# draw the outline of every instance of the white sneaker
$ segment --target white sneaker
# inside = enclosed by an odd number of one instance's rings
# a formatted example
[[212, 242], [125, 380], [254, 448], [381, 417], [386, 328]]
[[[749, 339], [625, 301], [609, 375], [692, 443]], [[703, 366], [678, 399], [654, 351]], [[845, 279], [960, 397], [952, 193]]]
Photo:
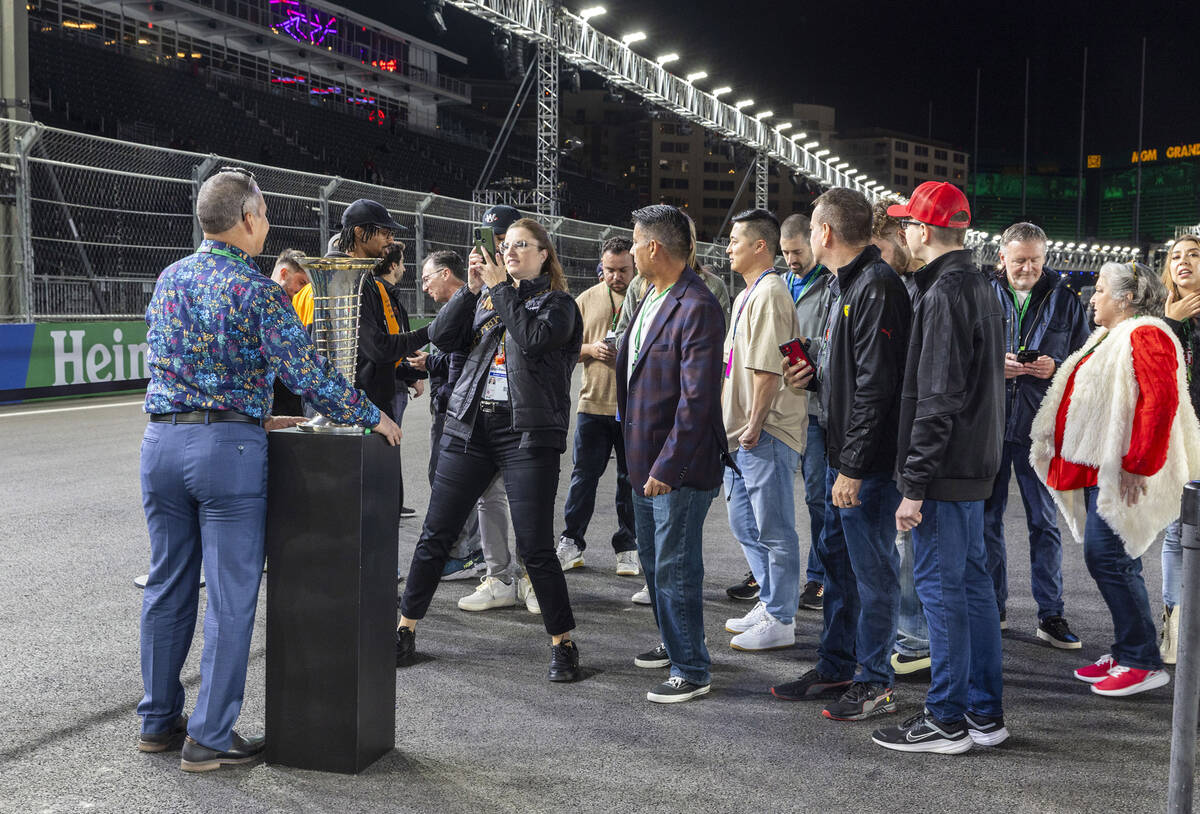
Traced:
[[733, 633], [741, 633], [747, 631], [761, 620], [767, 615], [765, 603], [759, 600], [750, 611], [742, 617], [729, 619], [726, 622], [725, 627], [726, 631]]
[[632, 595], [631, 600], [634, 604], [645, 605], [650, 605], [651, 601], [648, 586], [644, 584], [642, 588], [634, 594]]
[[517, 602], [517, 590], [515, 584], [505, 584], [500, 578], [484, 576], [472, 594], [463, 597], [458, 600], [458, 607], [465, 611], [483, 611], [496, 608], [515, 606]]
[[561, 537], [556, 552], [561, 567], [564, 572], [571, 569], [582, 567], [584, 564], [583, 553], [573, 541], [565, 537]]
[[794, 623], [785, 624], [766, 613], [755, 625], [731, 639], [730, 646], [734, 649], [744, 651], [757, 651], [779, 649], [793, 646], [795, 642], [795, 628]]
[[631, 550], [616, 553], [616, 574], [620, 576], [638, 576], [641, 572], [640, 562], [636, 551]]
[[516, 584], [516, 599], [524, 602], [529, 613], [541, 614], [540, 606], [528, 575], [526, 574], [519, 579]]

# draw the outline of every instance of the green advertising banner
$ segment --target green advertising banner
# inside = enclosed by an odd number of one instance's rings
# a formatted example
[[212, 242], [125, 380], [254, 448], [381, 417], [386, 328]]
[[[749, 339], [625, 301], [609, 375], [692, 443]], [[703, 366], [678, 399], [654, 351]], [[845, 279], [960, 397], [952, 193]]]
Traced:
[[39, 323], [35, 327], [25, 388], [62, 387], [148, 379], [149, 375], [146, 338], [147, 327], [144, 321]]

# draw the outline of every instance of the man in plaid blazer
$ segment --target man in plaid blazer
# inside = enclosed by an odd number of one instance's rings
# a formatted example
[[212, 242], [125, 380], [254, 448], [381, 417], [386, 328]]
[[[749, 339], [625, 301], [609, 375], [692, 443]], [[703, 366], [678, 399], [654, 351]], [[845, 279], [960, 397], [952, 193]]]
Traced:
[[719, 304], [698, 275], [686, 263], [692, 246], [689, 220], [681, 210], [665, 205], [655, 205], [634, 211], [633, 254], [637, 269], [650, 285], [620, 345], [616, 362], [619, 416], [622, 422], [629, 478], [633, 488], [636, 541], [662, 643], [635, 658], [636, 666], [650, 668], [670, 667], [670, 678], [646, 695], [649, 701], [664, 703], [685, 701], [710, 691], [710, 660], [704, 640], [702, 613], [702, 532], [704, 519], [722, 481], [722, 455], [728, 455], [720, 407], [724, 318]]

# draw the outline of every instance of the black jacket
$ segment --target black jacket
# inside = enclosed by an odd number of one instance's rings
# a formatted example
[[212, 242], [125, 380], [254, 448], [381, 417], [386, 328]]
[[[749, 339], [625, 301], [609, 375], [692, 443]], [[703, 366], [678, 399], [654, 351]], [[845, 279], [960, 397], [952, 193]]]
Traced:
[[[465, 440], [470, 438], [484, 385], [503, 330], [513, 431], [522, 433], [521, 448], [544, 446], [564, 452], [571, 413], [570, 382], [582, 342], [582, 316], [569, 293], [550, 289], [550, 276], [544, 275], [520, 283], [519, 288], [506, 281], [490, 289], [491, 309], [465, 286], [455, 293], [428, 327], [430, 340], [443, 352], [465, 351], [468, 355], [448, 402], [444, 434]], [[493, 316], [499, 317], [498, 324], [483, 331]]]
[[899, 434], [898, 481], [902, 496], [916, 500], [973, 501], [989, 498], [999, 468], [1004, 427], [1004, 321], [1000, 303], [985, 274], [974, 265], [970, 250], [956, 250], [939, 257], [916, 274], [918, 288], [905, 370]]
[[[1057, 367], [1084, 343], [1090, 334], [1079, 296], [1067, 286], [1065, 280], [1055, 271], [1046, 267], [1030, 293], [1030, 300], [1023, 320], [1002, 268], [991, 279], [991, 284], [1000, 302], [1005, 321], [1004, 340], [1006, 353], [1016, 353], [1022, 349], [1037, 350], [1053, 359]], [[1005, 380], [1005, 408], [1006, 414], [1005, 441], [1029, 445], [1032, 422], [1052, 381], [1027, 375]]]
[[430, 381], [430, 412], [434, 415], [446, 412], [449, 399], [460, 376], [467, 357], [464, 351], [445, 353], [435, 348], [425, 362]]
[[826, 414], [828, 465], [851, 478], [893, 472], [896, 454], [896, 432], [899, 413], [900, 387], [911, 315], [910, 298], [898, 274], [882, 260], [878, 248], [868, 245], [850, 264], [837, 270], [831, 289], [833, 294], [825, 335], [819, 389]]
[[[428, 343], [428, 326], [407, 333], [407, 319], [401, 322], [397, 316], [401, 333], [389, 334], [383, 306], [375, 276], [367, 273], [363, 278], [360, 290], [360, 315], [358, 331], [358, 347], [357, 370], [355, 384], [364, 390], [371, 401], [393, 419], [393, 402], [396, 392], [395, 364]], [[384, 281], [385, 291], [389, 285]]]

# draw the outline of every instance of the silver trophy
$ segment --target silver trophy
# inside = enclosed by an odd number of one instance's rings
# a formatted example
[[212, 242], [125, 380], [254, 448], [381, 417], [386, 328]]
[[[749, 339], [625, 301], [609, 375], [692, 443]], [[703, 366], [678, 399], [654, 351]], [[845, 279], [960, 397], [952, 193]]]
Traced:
[[[363, 277], [371, 271], [378, 261], [372, 258], [332, 257], [304, 258], [301, 264], [307, 273], [313, 288], [313, 339], [317, 352], [324, 356], [353, 384], [356, 374], [360, 309], [360, 292]], [[362, 434], [366, 428], [354, 425], [337, 424], [323, 415], [297, 426], [301, 431], [340, 434]]]

